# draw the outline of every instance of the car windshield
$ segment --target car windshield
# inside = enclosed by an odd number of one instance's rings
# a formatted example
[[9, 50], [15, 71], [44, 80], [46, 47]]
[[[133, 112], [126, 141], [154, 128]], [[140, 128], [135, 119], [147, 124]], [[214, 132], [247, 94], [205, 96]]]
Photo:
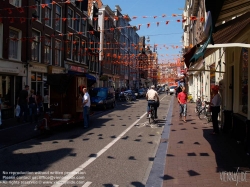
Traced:
[[95, 96], [105, 98], [107, 97], [107, 89], [103, 88], [94, 88], [96, 89], [92, 90], [90, 95], [93, 97], [97, 97]]

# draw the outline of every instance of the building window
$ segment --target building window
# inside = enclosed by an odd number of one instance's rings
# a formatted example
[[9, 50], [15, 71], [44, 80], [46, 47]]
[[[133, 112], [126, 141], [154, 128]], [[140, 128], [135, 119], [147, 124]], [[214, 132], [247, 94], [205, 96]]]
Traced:
[[[4, 24], [0, 23], [0, 44], [4, 43], [3, 42], [3, 25]], [[2, 45], [0, 45], [0, 58], [2, 58], [2, 53], [3, 49], [2, 51]]]
[[69, 8], [68, 11], [68, 27], [73, 28], [73, 10]]
[[36, 8], [37, 9], [33, 9], [32, 12], [32, 17], [37, 18], [37, 20], [41, 21], [41, 4], [40, 0], [35, 0]]
[[76, 37], [74, 42], [73, 43], [74, 58], [74, 61], [79, 62], [80, 52], [80, 46], [79, 48], [80, 43], [80, 39]]
[[82, 21], [82, 29], [83, 35], [87, 36], [86, 35], [86, 27], [87, 29], [86, 24], [86, 19], [83, 18]]
[[51, 22], [52, 18], [52, 7], [51, 0], [46, 0], [45, 3], [49, 5], [45, 7], [45, 23], [46, 25], [51, 27], [52, 25], [52, 20]]
[[248, 55], [249, 53], [248, 48], [242, 48], [241, 52], [240, 69], [241, 67], [240, 74], [240, 108], [242, 113], [247, 114], [248, 112], [248, 67], [249, 59]]
[[57, 40], [55, 42], [55, 64], [56, 66], [60, 66], [61, 62], [60, 64], [61, 60], [61, 41]]
[[67, 44], [67, 57], [68, 59], [72, 59], [72, 35], [68, 34], [67, 37], [67, 42], [66, 40]]
[[76, 15], [75, 19], [76, 17], [75, 21], [75, 25], [73, 26], [75, 26], [75, 30], [78, 31], [80, 31], [80, 17], [77, 13]]
[[86, 41], [82, 40], [81, 45], [81, 63], [86, 64]]
[[35, 93], [39, 92], [42, 96], [44, 92], [44, 89], [46, 89], [44, 85], [44, 79], [48, 80], [47, 79], [47, 76], [44, 74], [43, 73], [31, 72], [31, 90], [32, 88], [35, 92]]
[[56, 6], [56, 13], [55, 18], [56, 16], [55, 23], [55, 28], [57, 31], [61, 31], [61, 20], [62, 16], [61, 7], [57, 5]]
[[9, 58], [12, 59], [18, 59], [18, 55], [20, 49], [21, 50], [20, 48], [19, 50], [19, 32], [15, 30], [11, 29], [9, 31]]
[[17, 7], [21, 7], [21, 0], [9, 0], [9, 3]]
[[32, 52], [31, 56], [31, 60], [33, 61], [35, 61], [39, 62], [39, 58], [40, 52], [39, 54], [40, 48], [40, 33], [34, 30], [32, 32], [33, 41], [32, 39], [31, 52]]
[[44, 63], [47, 64], [51, 64], [51, 38], [49, 37], [45, 37], [44, 52]]

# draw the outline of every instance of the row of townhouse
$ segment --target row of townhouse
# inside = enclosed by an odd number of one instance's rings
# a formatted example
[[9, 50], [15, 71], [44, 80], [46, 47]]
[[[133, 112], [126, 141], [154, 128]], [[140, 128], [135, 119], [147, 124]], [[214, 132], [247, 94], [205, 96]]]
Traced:
[[225, 131], [230, 130], [231, 135], [237, 140], [246, 144], [247, 153], [250, 153], [250, 112], [247, 107], [250, 106], [248, 81], [250, 78], [250, 69], [249, 65], [250, 59], [249, 53], [250, 43], [250, 29], [249, 25], [250, 19], [250, 2], [241, 0], [230, 1], [230, 0], [215, 1], [201, 0], [186, 0], [185, 6], [183, 14], [188, 18], [187, 22], [183, 23], [183, 31], [184, 29], [183, 40], [184, 46], [191, 46], [183, 49], [185, 61], [189, 74], [189, 92], [196, 100], [199, 95], [204, 100], [211, 100], [210, 90], [213, 85], [218, 85], [220, 89], [220, 93], [222, 97], [221, 113], [220, 116], [221, 126]]
[[127, 87], [140, 87], [141, 78], [147, 79], [144, 70], [140, 70], [139, 57], [145, 47], [139, 48], [139, 36], [137, 33], [137, 28], [130, 25], [130, 19], [128, 15], [123, 15], [120, 7], [116, 6], [114, 11], [107, 5], [102, 5], [101, 1], [86, 0], [82, 1], [40, 0], [28, 1], [14, 0], [0, 1], [0, 97], [2, 101], [2, 119], [10, 118], [14, 116], [14, 110], [20, 90], [27, 84], [33, 89], [43, 95], [48, 92], [47, 77], [51, 74], [68, 74], [82, 76], [81, 82], [96, 82], [94, 86], [113, 86], [116, 88]]

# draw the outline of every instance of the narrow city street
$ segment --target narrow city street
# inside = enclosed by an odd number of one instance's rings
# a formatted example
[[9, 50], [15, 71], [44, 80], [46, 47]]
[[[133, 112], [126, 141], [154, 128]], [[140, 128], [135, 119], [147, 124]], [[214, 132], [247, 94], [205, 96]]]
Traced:
[[[171, 101], [174, 97], [162, 93], [160, 96], [161, 101], [158, 113], [158, 121], [154, 124], [149, 124], [146, 118], [146, 99], [139, 99], [131, 103], [125, 102], [118, 102], [115, 109], [110, 109], [104, 112], [97, 112], [91, 119], [91, 128], [85, 129], [79, 125], [74, 127], [56, 131], [48, 135], [40, 135], [28, 141], [27, 141], [0, 149], [0, 163], [1, 177], [10, 177], [10, 180], [5, 180], [6, 185], [0, 183], [0, 186], [33, 186], [54, 186], [52, 187], [66, 186], [70, 187], [75, 186], [89, 186], [93, 187], [106, 186], [145, 186], [151, 170], [164, 126]], [[24, 137], [26, 131], [20, 132]]]

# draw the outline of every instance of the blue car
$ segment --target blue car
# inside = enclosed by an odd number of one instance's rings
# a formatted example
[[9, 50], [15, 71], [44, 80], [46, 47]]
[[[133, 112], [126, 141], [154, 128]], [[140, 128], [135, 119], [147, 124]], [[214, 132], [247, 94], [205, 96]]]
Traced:
[[91, 107], [92, 109], [99, 108], [105, 110], [109, 107], [114, 108], [115, 106], [115, 99], [114, 94], [110, 93], [109, 92], [109, 88], [103, 87], [97, 87], [99, 88], [95, 88], [91, 90], [90, 89], [89, 95], [90, 93]]

